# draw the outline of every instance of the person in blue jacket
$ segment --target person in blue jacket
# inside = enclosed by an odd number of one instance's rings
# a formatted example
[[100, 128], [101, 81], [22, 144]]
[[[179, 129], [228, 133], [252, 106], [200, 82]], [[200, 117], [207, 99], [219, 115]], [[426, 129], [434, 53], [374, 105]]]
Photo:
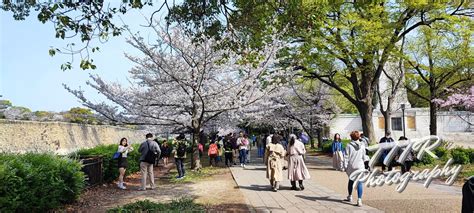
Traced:
[[344, 149], [343, 145], [341, 141], [340, 135], [341, 134], [337, 133], [334, 135], [334, 139], [332, 145], [331, 150], [333, 161], [333, 168], [339, 171], [344, 171], [343, 162], [344, 164]]

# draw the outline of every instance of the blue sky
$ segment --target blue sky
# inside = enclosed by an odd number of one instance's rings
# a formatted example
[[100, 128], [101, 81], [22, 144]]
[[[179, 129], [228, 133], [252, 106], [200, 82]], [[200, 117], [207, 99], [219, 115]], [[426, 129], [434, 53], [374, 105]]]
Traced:
[[[124, 57], [124, 53], [138, 53], [131, 47], [125, 42], [127, 32], [120, 37], [111, 38], [106, 44], [99, 44], [100, 52], [92, 54], [94, 61], [98, 68], [94, 70], [81, 70], [77, 62], [79, 58], [77, 55], [73, 70], [61, 71], [60, 65], [69, 60], [70, 56], [63, 55], [49, 56], [47, 51], [52, 47], [63, 48], [70, 40], [66, 41], [55, 38], [55, 33], [52, 23], [43, 24], [36, 19], [37, 14], [33, 13], [25, 21], [15, 21], [10, 12], [0, 11], [0, 91], [1, 99], [10, 100], [14, 105], [27, 107], [33, 110], [64, 111], [76, 106], [81, 106], [80, 102], [63, 88], [63, 82], [74, 89], [81, 88], [86, 91], [86, 95], [97, 102], [105, 99], [95, 91], [86, 85], [90, 73], [97, 74], [109, 81], [125, 81], [129, 70], [134, 65]], [[147, 31], [139, 24], [146, 24], [143, 15], [151, 14], [153, 8], [149, 7], [140, 11], [133, 11], [121, 16], [133, 31]], [[141, 33], [145, 38], [147, 34]], [[120, 23], [120, 19], [115, 19]]]

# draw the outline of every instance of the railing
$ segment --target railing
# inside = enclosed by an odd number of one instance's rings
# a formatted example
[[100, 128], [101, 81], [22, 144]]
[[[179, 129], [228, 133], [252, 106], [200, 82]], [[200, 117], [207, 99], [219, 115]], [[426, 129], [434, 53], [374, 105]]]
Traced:
[[98, 156], [81, 156], [80, 161], [82, 162], [83, 166], [82, 170], [86, 176], [86, 185], [90, 187], [90, 186], [94, 186], [102, 183], [103, 181], [103, 161], [102, 157]]

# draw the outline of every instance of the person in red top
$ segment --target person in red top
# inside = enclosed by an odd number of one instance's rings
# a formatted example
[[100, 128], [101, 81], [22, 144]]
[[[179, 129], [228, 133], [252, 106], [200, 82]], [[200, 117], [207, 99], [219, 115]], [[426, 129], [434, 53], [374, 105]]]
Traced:
[[214, 165], [217, 166], [218, 147], [216, 143], [215, 144], [215, 139], [213, 139], [210, 144], [209, 147], [208, 151], [208, 155], [210, 160], [210, 164], [211, 168], [213, 166], [212, 162], [214, 161]]

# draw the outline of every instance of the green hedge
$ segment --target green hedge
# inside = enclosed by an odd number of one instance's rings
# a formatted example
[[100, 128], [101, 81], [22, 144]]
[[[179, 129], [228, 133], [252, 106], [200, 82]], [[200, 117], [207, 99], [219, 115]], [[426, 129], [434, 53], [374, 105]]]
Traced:
[[473, 154], [474, 156], [474, 149], [455, 148], [451, 150], [451, 155], [453, 159], [455, 164], [467, 164], [474, 163]]
[[106, 212], [113, 213], [117, 213], [150, 212], [204, 212], [205, 210], [203, 206], [198, 204], [194, 203], [192, 199], [186, 198], [182, 198], [177, 200], [173, 200], [171, 203], [155, 203], [148, 200], [134, 202], [121, 207], [110, 209]]
[[0, 212], [43, 212], [57, 208], [64, 204], [73, 202], [80, 194], [84, 187], [84, 175], [81, 169], [82, 165], [78, 162], [67, 158], [61, 157], [51, 154], [35, 154], [30, 153], [21, 155], [9, 154], [0, 154]]
[[[118, 166], [118, 161], [113, 159], [112, 160], [113, 154], [118, 150], [118, 144], [113, 144], [111, 145], [100, 145], [96, 147], [88, 149], [82, 149], [70, 155], [72, 156], [70, 157], [77, 158], [88, 156], [103, 156], [103, 181], [110, 182], [117, 179], [119, 175]], [[134, 151], [128, 153], [127, 158], [129, 166], [126, 172], [128, 174], [134, 173], [139, 171], [139, 163], [140, 154], [138, 151], [140, 144], [132, 144]]]

